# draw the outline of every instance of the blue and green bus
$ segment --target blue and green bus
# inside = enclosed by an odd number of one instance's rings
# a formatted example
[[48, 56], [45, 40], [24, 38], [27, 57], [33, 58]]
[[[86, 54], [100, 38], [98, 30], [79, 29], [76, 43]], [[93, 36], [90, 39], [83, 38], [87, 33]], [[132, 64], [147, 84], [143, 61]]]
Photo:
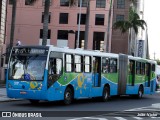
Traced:
[[152, 94], [155, 92], [156, 80], [155, 70], [157, 65], [155, 61], [145, 59], [137, 57], [130, 56], [123, 54], [103, 53], [105, 52], [83, 50], [81, 49], [73, 49], [56, 47], [51, 45], [46, 46], [19, 46], [13, 47], [10, 56], [6, 77], [7, 81], [6, 85], [8, 97], [17, 99], [20, 98], [29, 100], [32, 103], [37, 103], [42, 100], [51, 101], [63, 100], [65, 104], [69, 104], [75, 99], [101, 97], [103, 101], [107, 101], [110, 96], [121, 95], [134, 95], [140, 98], [145, 94]]

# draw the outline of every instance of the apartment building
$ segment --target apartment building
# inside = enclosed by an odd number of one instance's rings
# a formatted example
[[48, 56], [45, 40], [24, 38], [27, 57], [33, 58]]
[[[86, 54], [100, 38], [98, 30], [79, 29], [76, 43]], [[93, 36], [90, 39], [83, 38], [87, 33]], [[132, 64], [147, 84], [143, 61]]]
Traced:
[[4, 69], [5, 65], [4, 67], [5, 63], [4, 65], [5, 56], [2, 54], [5, 53], [5, 48], [7, 47], [4, 47], [5, 45], [6, 29], [6, 10], [7, 6], [6, 8], [7, 0], [1, 0], [0, 3], [0, 81], [3, 77], [4, 80], [4, 74], [5, 70]]
[[[121, 53], [128, 54], [128, 33], [121, 34], [120, 30], [113, 30], [112, 27], [113, 23], [119, 20], [123, 20], [128, 18], [129, 7], [132, 1], [129, 0], [91, 0], [90, 2], [89, 13], [90, 11], [89, 19], [88, 45], [87, 49], [92, 50], [99, 50], [104, 52]], [[66, 46], [73, 49], [77, 47], [79, 14], [80, 14], [80, 0], [78, 2], [75, 6], [69, 6], [68, 0], [51, 0], [50, 6], [48, 33], [47, 43], [55, 46], [64, 47]], [[17, 40], [20, 40], [22, 45], [42, 45], [43, 30], [44, 6], [44, 0], [31, 0], [34, 2], [29, 3], [25, 0], [18, 0], [17, 2], [15, 27], [14, 38], [13, 44], [16, 45]], [[79, 44], [78, 48], [84, 48], [85, 32], [85, 26], [87, 15], [86, 16], [87, 10], [87, 3], [82, 0], [81, 14]], [[9, 46], [10, 42], [10, 34], [12, 10], [12, 4], [11, 0], [8, 0], [7, 9], [6, 35], [5, 40], [5, 46]]]

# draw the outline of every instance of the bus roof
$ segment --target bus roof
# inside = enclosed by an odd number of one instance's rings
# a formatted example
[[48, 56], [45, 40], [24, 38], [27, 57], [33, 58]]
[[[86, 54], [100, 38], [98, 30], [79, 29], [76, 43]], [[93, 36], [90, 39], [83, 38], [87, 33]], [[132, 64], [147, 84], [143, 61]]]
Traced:
[[110, 53], [106, 53], [95, 50], [84, 50], [80, 48], [72, 49], [67, 48], [69, 47], [56, 47], [49, 45], [50, 49], [50, 51], [64, 52], [67, 53], [78, 54], [82, 55], [81, 54], [85, 55], [94, 56], [106, 56], [114, 58], [118, 58], [118, 54]]

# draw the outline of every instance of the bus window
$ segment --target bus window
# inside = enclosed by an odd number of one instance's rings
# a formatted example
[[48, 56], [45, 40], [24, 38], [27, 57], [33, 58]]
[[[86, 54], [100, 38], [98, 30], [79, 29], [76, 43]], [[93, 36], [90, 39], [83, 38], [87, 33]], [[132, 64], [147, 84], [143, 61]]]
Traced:
[[117, 59], [110, 59], [110, 66], [109, 64], [110, 73], [116, 73], [117, 71]]
[[109, 58], [103, 58], [102, 61], [102, 72], [104, 73], [108, 73], [109, 71]]
[[145, 63], [140, 64], [142, 65], [141, 68], [141, 74], [144, 75], [145, 75]]
[[84, 72], [91, 72], [91, 57], [89, 56], [84, 56]]
[[140, 73], [141, 69], [141, 63], [140, 62], [136, 62], [136, 74], [140, 74], [141, 72]]
[[83, 56], [77, 55], [75, 55], [75, 72], [83, 72]]
[[155, 71], [155, 64], [152, 64], [152, 71]]
[[134, 73], [134, 62], [135, 61], [131, 60], [129, 62], [129, 73], [132, 74]]
[[95, 74], [96, 73], [98, 72], [98, 61], [95, 56], [94, 58], [93, 56], [93, 66], [92, 70]]
[[66, 72], [73, 72], [73, 64], [74, 66], [73, 61], [73, 55], [69, 54], [66, 54], [65, 57], [65, 68]]

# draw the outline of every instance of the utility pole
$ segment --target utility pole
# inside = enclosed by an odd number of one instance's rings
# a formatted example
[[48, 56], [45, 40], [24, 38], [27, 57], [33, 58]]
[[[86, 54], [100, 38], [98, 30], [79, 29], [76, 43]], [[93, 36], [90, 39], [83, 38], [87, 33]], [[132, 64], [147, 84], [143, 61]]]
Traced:
[[154, 51], [154, 61], [155, 59], [155, 55], [156, 53]]
[[80, 28], [81, 16], [81, 12], [82, 4], [82, 0], [80, 0], [80, 7], [79, 14], [78, 27], [78, 33], [77, 37], [76, 48], [79, 48], [79, 42], [80, 32]]

